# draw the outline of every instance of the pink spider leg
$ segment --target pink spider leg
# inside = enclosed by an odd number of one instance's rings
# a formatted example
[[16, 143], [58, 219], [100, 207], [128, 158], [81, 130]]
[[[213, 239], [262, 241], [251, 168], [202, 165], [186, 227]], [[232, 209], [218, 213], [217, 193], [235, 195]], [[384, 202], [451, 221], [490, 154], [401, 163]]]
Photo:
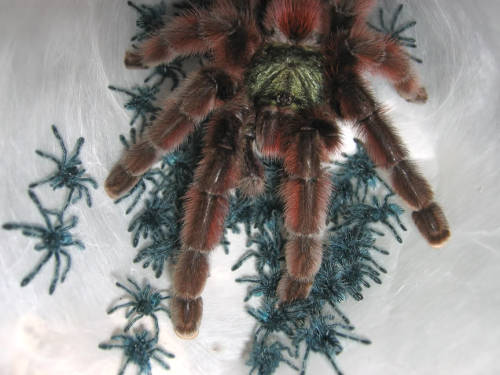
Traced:
[[285, 177], [282, 183], [280, 192], [285, 205], [285, 224], [288, 234], [288, 240], [285, 248], [286, 266], [287, 271], [280, 280], [277, 292], [281, 304], [304, 298], [308, 296], [316, 274], [320, 268], [323, 249], [321, 235], [324, 227], [328, 202], [332, 187], [329, 174], [322, 168], [321, 164], [329, 160], [329, 155], [338, 149], [341, 143], [340, 132], [332, 117], [328, 112], [317, 109], [306, 117], [296, 116], [283, 129], [281, 151], [284, 162]]
[[421, 85], [417, 76], [412, 67], [410, 59], [402, 47], [397, 41], [390, 37], [368, 30], [365, 26], [356, 28], [353, 32], [353, 38], [351, 50], [358, 59], [357, 71], [369, 70], [386, 78], [396, 90], [400, 96], [410, 102], [421, 103], [425, 103], [428, 98], [425, 88]]
[[369, 156], [379, 166], [389, 169], [391, 173], [392, 184], [396, 192], [415, 210], [412, 215], [414, 221], [421, 233], [433, 247], [440, 247], [449, 238], [450, 232], [446, 218], [440, 206], [434, 201], [433, 192], [427, 181], [419, 172], [415, 164], [411, 161], [402, 141], [388, 121], [370, 93], [364, 86], [360, 79], [353, 78], [343, 86], [339, 98], [341, 115], [347, 119], [355, 121], [355, 126], [360, 132], [365, 142]]
[[133, 187], [144, 173], [164, 154], [178, 147], [183, 141], [208, 114], [228, 100], [233, 98], [237, 89], [235, 80], [219, 68], [206, 67], [194, 74], [180, 90], [180, 94], [176, 98], [167, 100], [162, 111], [152, 125], [146, 129], [140, 140], [125, 151], [122, 157], [111, 171], [105, 182], [105, 188], [109, 196], [115, 198], [121, 196]]
[[149, 68], [164, 63], [168, 63], [178, 56], [182, 56], [198, 54], [202, 54], [208, 51], [209, 47], [206, 39], [200, 33], [200, 18], [203, 11], [194, 9], [179, 16], [173, 18], [168, 25], [158, 31], [149, 38], [140, 44], [137, 49], [126, 51], [124, 62], [128, 68]]
[[181, 234], [182, 248], [175, 269], [173, 281], [174, 298], [172, 300], [172, 315], [175, 331], [179, 337], [188, 339], [193, 338], [197, 335], [202, 315], [203, 304], [201, 295], [209, 273], [208, 255], [218, 244], [224, 229], [224, 223], [229, 207], [228, 195], [230, 190], [236, 187], [240, 178], [241, 146], [240, 148], [243, 109], [230, 106], [220, 110], [208, 124], [202, 160], [196, 169], [194, 181], [186, 195], [184, 224]]

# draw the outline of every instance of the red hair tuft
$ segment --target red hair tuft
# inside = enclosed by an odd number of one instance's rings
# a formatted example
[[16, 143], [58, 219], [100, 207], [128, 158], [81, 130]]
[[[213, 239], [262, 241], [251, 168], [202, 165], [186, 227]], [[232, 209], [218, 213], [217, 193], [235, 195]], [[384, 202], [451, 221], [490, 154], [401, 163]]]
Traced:
[[268, 29], [272, 29], [276, 27], [291, 40], [299, 40], [304, 39], [320, 29], [322, 17], [322, 7], [319, 0], [274, 0], [268, 6], [265, 20], [265, 24]]

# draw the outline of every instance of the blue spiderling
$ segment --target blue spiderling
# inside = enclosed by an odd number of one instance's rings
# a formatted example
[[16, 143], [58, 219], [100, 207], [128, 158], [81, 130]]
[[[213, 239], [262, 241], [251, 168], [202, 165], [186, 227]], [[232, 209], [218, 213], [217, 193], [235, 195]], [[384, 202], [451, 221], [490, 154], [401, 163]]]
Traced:
[[125, 316], [128, 320], [127, 324], [124, 329], [126, 333], [134, 324], [145, 316], [148, 316], [152, 318], [155, 326], [156, 336], [159, 334], [159, 329], [158, 318], [155, 313], [162, 311], [170, 317], [170, 312], [166, 307], [162, 305], [162, 302], [170, 297], [170, 296], [162, 294], [162, 292], [153, 288], [149, 283], [146, 283], [142, 289], [132, 278], [126, 278], [133, 288], [130, 288], [118, 282], [117, 281], [116, 286], [126, 291], [130, 300], [129, 302], [119, 304], [109, 309], [106, 313], [110, 314], [121, 308], [127, 309]]
[[173, 262], [180, 250], [180, 239], [178, 234], [178, 230], [174, 230], [169, 232], [172, 237], [162, 237], [157, 239], [151, 244], [140, 250], [132, 262], [137, 263], [142, 263], [143, 268], [147, 268], [150, 266], [158, 279], [162, 274], [165, 267], [168, 262]]
[[182, 67], [182, 60], [179, 58], [168, 64], [162, 64], [157, 66], [153, 68], [151, 73], [145, 78], [144, 82], [147, 83], [154, 79], [153, 87], [157, 87], [162, 85], [165, 80], [169, 79], [172, 81], [172, 85], [169, 90], [171, 91], [175, 90], [179, 85], [181, 79], [186, 78], [186, 74]]
[[276, 289], [281, 276], [279, 273], [273, 272], [275, 273], [262, 272], [255, 276], [249, 276], [237, 278], [236, 282], [242, 283], [243, 282], [247, 282], [255, 285], [249, 289], [246, 296], [244, 300], [246, 302], [251, 298], [255, 296], [259, 297], [263, 295], [269, 297], [275, 294]]
[[136, 21], [136, 25], [140, 30], [130, 39], [133, 41], [141, 41], [151, 36], [151, 34], [163, 27], [165, 24], [165, 18], [167, 10], [167, 7], [164, 1], [162, 1], [155, 5], [145, 5], [147, 4], [136, 5], [133, 1], [128, 1], [127, 4], [138, 12], [138, 16]]
[[128, 231], [133, 233], [133, 246], [135, 247], [138, 245], [141, 234], [143, 239], [147, 239], [150, 235], [154, 238], [160, 238], [163, 233], [164, 227], [169, 225], [172, 218], [171, 212], [169, 210], [170, 206], [169, 202], [163, 199], [163, 197], [154, 194], [150, 199], [145, 199], [144, 209], [132, 221], [129, 226]]
[[273, 214], [273, 219], [267, 222], [264, 226], [267, 230], [262, 231], [260, 236], [254, 236], [250, 237], [246, 245], [251, 247], [254, 243], [257, 247], [257, 250], [250, 249], [245, 252], [235, 264], [230, 268], [234, 271], [241, 267], [244, 262], [251, 257], [254, 257], [256, 262], [256, 268], [259, 274], [263, 274], [265, 272], [264, 268], [267, 266], [273, 272], [280, 272], [280, 261], [284, 259], [281, 254], [284, 244], [283, 237], [271, 235], [280, 230], [282, 223], [282, 218], [276, 213]]
[[82, 166], [82, 162], [78, 156], [84, 143], [84, 137], [78, 138], [73, 152], [69, 155], [66, 147], [55, 125], [52, 125], [52, 131], [59, 143], [62, 153], [61, 159], [47, 152], [36, 150], [36, 153], [43, 158], [53, 161], [57, 166], [58, 170], [50, 176], [41, 180], [30, 184], [28, 188], [33, 188], [45, 184], [49, 184], [53, 190], [65, 187], [69, 190], [68, 204], [77, 202], [85, 195], [87, 205], [91, 208], [92, 204], [89, 187], [84, 184], [88, 184], [95, 189], [98, 187], [97, 183], [92, 177], [84, 175], [86, 171]]
[[282, 332], [293, 338], [294, 330], [298, 324], [299, 325], [307, 318], [308, 314], [307, 310], [303, 308], [308, 304], [302, 301], [293, 304], [282, 306], [278, 306], [278, 299], [275, 297], [272, 298], [265, 296], [264, 297], [259, 308], [248, 307], [247, 311], [259, 324], [254, 337], [257, 339], [261, 333], [265, 339], [272, 333]]
[[164, 172], [160, 169], [155, 168], [150, 170], [144, 174], [138, 182], [129, 192], [118, 199], [113, 203], [117, 204], [130, 198], [133, 197], [132, 202], [126, 209], [126, 214], [132, 212], [148, 189], [147, 182], [151, 183], [154, 191], [157, 191], [161, 184], [163, 183], [165, 176]]
[[159, 92], [159, 87], [155, 86], [134, 86], [131, 90], [120, 88], [111, 85], [107, 88], [127, 95], [131, 98], [124, 105], [125, 108], [134, 112], [134, 113], [130, 122], [131, 127], [140, 117], [141, 121], [139, 132], [141, 135], [145, 128], [153, 119], [160, 108], [154, 104], [156, 96]]
[[[398, 205], [388, 202], [389, 198], [395, 194], [393, 193], [385, 195], [384, 199], [382, 204], [377, 197], [373, 196], [372, 199], [372, 204], [360, 203], [356, 203], [346, 208], [345, 213], [345, 221], [339, 226], [332, 229], [338, 229], [344, 226], [348, 226], [355, 222], [357, 222], [363, 225], [366, 224], [380, 222], [389, 228], [398, 242], [402, 243], [402, 240], [395, 228], [389, 221], [390, 217], [395, 219], [399, 227], [404, 231], [407, 230], [399, 218], [399, 216], [403, 211]], [[370, 228], [368, 230], [378, 233], [380, 233]]]
[[[70, 230], [74, 228], [78, 222], [78, 218], [74, 215], [66, 223], [64, 220], [64, 211], [68, 206], [67, 202], [63, 211], [48, 210], [42, 206], [36, 194], [30, 190], [29, 195], [31, 199], [38, 209], [45, 223], [45, 227], [41, 225], [37, 225], [20, 223], [4, 223], [3, 228], [7, 230], [22, 230], [22, 234], [27, 237], [37, 238], [41, 241], [34, 246], [35, 251], [46, 252], [34, 269], [21, 281], [21, 286], [23, 287], [30, 283], [48, 261], [54, 257], [55, 267], [49, 290], [49, 294], [53, 294], [58, 282], [64, 282], [71, 266], [71, 256], [65, 248], [75, 246], [80, 249], [85, 249], [84, 243], [74, 239]], [[61, 257], [67, 261], [64, 269], [61, 275]], [[51, 216], [55, 216], [55, 221], [51, 221]]]
[[152, 375], [151, 364], [152, 360], [158, 363], [167, 371], [170, 367], [164, 358], [175, 358], [174, 354], [168, 352], [157, 345], [158, 341], [158, 336], [153, 336], [146, 330], [139, 330], [133, 335], [121, 334], [111, 336], [109, 343], [100, 343], [98, 347], [104, 350], [108, 350], [116, 348], [124, 350], [125, 361], [119, 370], [118, 375], [123, 375], [129, 364], [132, 363], [138, 366], [138, 375]]
[[317, 315], [310, 318], [308, 323], [303, 327], [298, 328], [295, 332], [293, 342], [296, 349], [296, 356], [298, 354], [301, 343], [305, 343], [306, 349], [302, 362], [301, 375], [305, 375], [306, 364], [311, 351], [322, 353], [329, 361], [334, 368], [338, 375], [343, 375], [335, 361], [336, 356], [342, 352], [343, 348], [340, 342], [339, 338], [347, 339], [359, 342], [365, 344], [370, 344], [370, 341], [350, 334], [354, 327], [341, 323], [335, 323], [334, 316], [321, 315]]
[[[371, 23], [367, 23], [369, 27], [377, 31], [385, 34], [396, 40], [400, 44], [405, 47], [416, 49], [417, 48], [416, 39], [411, 37], [407, 37], [400, 35], [410, 28], [415, 27], [417, 22], [413, 21], [407, 22], [402, 25], [398, 25], [398, 20], [401, 14], [403, 8], [403, 4], [400, 4], [396, 9], [387, 25], [383, 8], [379, 8], [378, 19], [379, 25], [375, 25]], [[407, 54], [410, 58], [418, 63], [422, 63], [423, 60], [410, 54]]]
[[247, 364], [251, 367], [250, 371], [250, 375], [256, 371], [258, 375], [271, 375], [283, 362], [295, 370], [299, 370], [291, 361], [284, 357], [283, 352], [286, 352], [291, 358], [292, 354], [292, 350], [278, 341], [274, 341], [272, 344], [268, 344], [263, 340], [259, 340], [253, 343], [251, 352]]

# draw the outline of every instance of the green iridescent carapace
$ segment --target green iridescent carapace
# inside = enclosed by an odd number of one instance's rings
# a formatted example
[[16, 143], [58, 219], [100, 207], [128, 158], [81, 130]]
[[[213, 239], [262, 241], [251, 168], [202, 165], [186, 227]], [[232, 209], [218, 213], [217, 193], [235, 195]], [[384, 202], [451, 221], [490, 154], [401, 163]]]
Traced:
[[321, 102], [323, 94], [323, 58], [319, 52], [295, 46], [274, 44], [268, 44], [256, 53], [248, 70], [245, 78], [245, 82], [248, 89], [248, 94], [256, 105], [265, 105], [288, 106], [295, 110], [310, 107]]

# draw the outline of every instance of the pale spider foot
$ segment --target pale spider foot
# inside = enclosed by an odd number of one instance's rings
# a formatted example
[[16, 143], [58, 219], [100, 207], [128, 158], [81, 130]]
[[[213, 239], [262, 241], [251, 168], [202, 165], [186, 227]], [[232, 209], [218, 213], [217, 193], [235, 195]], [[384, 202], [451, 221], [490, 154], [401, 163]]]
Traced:
[[421, 233], [433, 247], [438, 248], [444, 245], [445, 242], [449, 239], [450, 235], [449, 227], [445, 216], [442, 210], [438, 204], [433, 202], [426, 207], [418, 211], [414, 211], [412, 214], [413, 219], [417, 227]]
[[124, 62], [125, 66], [129, 69], [148, 69], [149, 67], [145, 64], [143, 63], [143, 59], [142, 55], [141, 55], [135, 51], [131, 50], [127, 50], [125, 54]]
[[171, 306], [172, 320], [174, 323], [174, 329], [177, 336], [183, 339], [193, 339], [197, 337], [201, 320], [203, 308], [203, 304], [201, 296], [193, 300], [188, 300], [177, 297], [173, 297]]
[[264, 192], [265, 188], [265, 183], [264, 179], [258, 176], [253, 175], [241, 179], [238, 187], [241, 192], [246, 196], [251, 197], [259, 195]]
[[424, 87], [420, 87], [419, 89], [411, 93], [398, 91], [399, 95], [407, 101], [411, 103], [423, 104], [427, 102], [428, 98], [428, 95], [426, 90]]
[[313, 282], [309, 280], [305, 280], [305, 281], [293, 279], [290, 275], [283, 275], [278, 285], [277, 289], [277, 293], [279, 300], [279, 305], [284, 304], [292, 302], [298, 300], [306, 299], [310, 292]]
[[106, 179], [105, 184], [105, 190], [110, 197], [114, 199], [120, 197], [124, 193], [130, 190], [134, 186], [135, 186], [140, 179], [141, 176], [136, 176], [132, 175], [126, 171], [124, 167], [120, 164], [116, 164], [111, 171]]

